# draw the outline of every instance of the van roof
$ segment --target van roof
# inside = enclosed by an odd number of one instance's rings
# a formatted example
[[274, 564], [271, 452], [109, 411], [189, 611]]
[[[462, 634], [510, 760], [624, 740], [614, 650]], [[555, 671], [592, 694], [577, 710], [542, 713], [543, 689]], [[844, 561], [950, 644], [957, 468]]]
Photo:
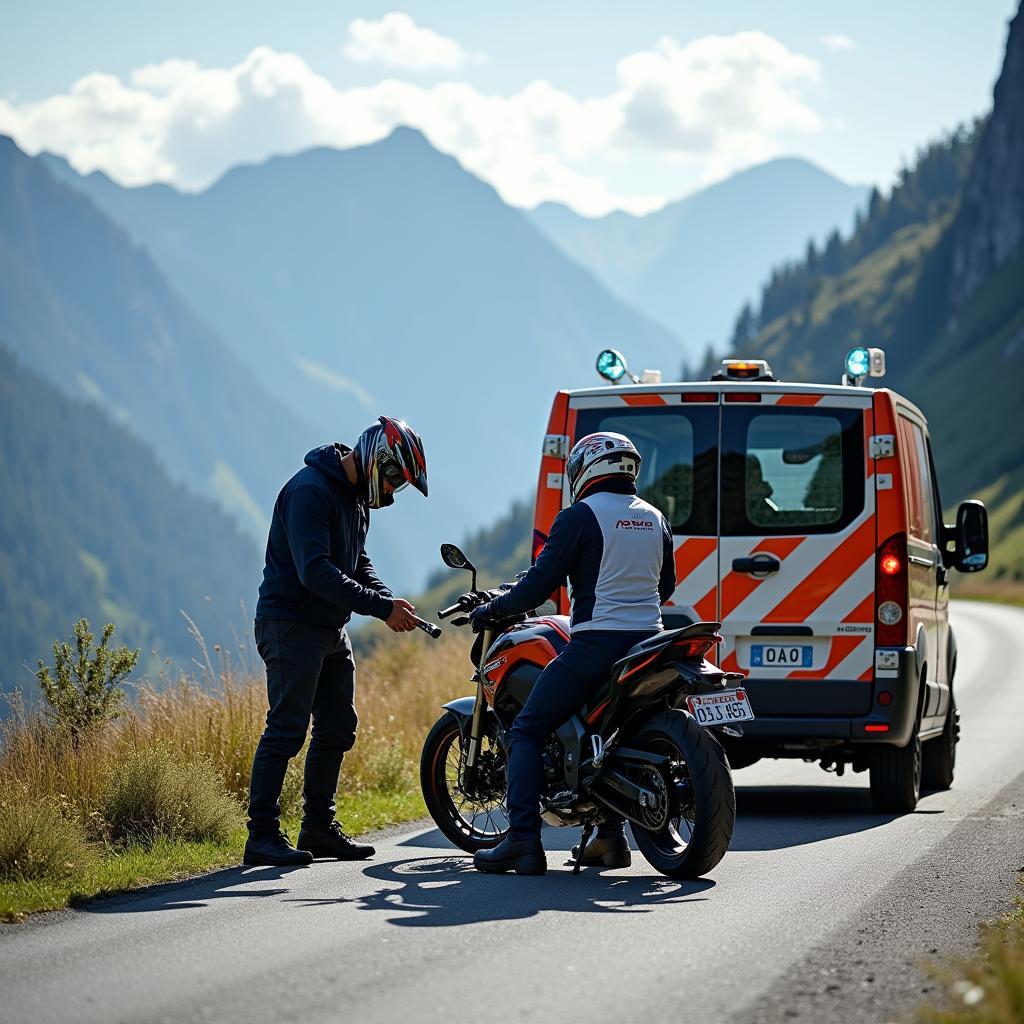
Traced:
[[924, 420], [925, 416], [918, 407], [907, 398], [887, 388], [873, 388], [858, 386], [754, 380], [746, 381], [699, 381], [606, 385], [600, 385], [588, 388], [566, 389], [569, 397], [596, 398], [615, 395], [672, 394], [688, 392], [731, 392], [755, 390], [766, 393], [801, 393], [821, 395], [844, 396], [854, 395], [864, 397], [880, 393], [886, 394]]

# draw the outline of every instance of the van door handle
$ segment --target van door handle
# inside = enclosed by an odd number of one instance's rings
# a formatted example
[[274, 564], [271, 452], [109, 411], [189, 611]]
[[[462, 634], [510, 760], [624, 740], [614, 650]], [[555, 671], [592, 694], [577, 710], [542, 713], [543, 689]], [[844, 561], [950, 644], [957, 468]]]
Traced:
[[757, 577], [763, 577], [780, 570], [781, 564], [777, 558], [769, 554], [759, 553], [749, 557], [737, 558], [732, 561], [732, 569], [737, 572], [748, 573]]

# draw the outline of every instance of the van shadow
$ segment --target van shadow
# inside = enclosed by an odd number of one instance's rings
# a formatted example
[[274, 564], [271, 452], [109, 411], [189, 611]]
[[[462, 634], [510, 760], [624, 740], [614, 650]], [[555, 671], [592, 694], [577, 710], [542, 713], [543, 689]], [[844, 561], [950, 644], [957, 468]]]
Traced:
[[767, 785], [748, 786], [737, 786], [737, 820], [730, 851], [769, 851], [805, 845], [881, 827], [893, 821], [901, 815], [874, 811], [867, 787]]
[[[680, 882], [663, 878], [600, 873], [590, 868], [573, 877], [568, 870], [554, 870], [543, 876], [526, 877], [486, 874], [474, 870], [471, 856], [455, 851], [449, 855], [424, 856], [367, 866], [363, 876], [386, 884], [365, 896], [315, 899], [301, 898], [292, 901], [312, 908], [352, 903], [360, 910], [382, 912], [388, 915], [387, 922], [402, 927], [452, 927], [483, 922], [529, 919], [544, 911], [606, 914], [647, 913], [659, 906], [705, 901], [707, 897], [699, 895], [715, 885], [710, 879]], [[549, 855], [549, 862], [553, 867], [557, 859]]]

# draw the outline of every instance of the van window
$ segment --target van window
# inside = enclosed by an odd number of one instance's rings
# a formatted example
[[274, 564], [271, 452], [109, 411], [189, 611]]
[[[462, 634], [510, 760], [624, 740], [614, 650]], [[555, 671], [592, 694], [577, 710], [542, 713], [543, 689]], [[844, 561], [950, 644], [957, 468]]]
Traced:
[[935, 517], [935, 497], [932, 486], [932, 477], [927, 446], [923, 431], [918, 424], [901, 415], [899, 419], [900, 439], [905, 449], [905, 476], [904, 487], [908, 513], [908, 531], [911, 537], [932, 543], [937, 535]]
[[724, 411], [722, 469], [723, 534], [746, 535], [790, 533], [828, 533], [844, 528], [864, 507], [863, 441], [860, 410], [777, 407], [757, 409], [728, 409]]
[[718, 405], [706, 408], [682, 409], [675, 407], [657, 407], [582, 409], [578, 412], [575, 440], [597, 431], [609, 431], [621, 433], [630, 438], [640, 453], [642, 461], [637, 492], [662, 512], [675, 533], [714, 536], [717, 531], [717, 428]]

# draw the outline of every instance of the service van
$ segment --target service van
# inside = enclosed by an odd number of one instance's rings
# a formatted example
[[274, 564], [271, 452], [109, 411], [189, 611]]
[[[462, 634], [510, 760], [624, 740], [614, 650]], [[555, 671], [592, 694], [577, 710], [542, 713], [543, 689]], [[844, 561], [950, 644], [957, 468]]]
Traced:
[[[534, 556], [540, 551], [556, 513], [570, 501], [563, 466], [574, 441], [598, 430], [625, 433], [642, 454], [638, 493], [661, 510], [672, 526], [677, 587], [662, 612], [667, 629], [702, 620], [722, 623], [719, 665], [743, 673], [756, 719], [725, 741], [732, 766], [741, 768], [765, 757], [803, 758], [835, 772], [869, 770], [872, 799], [880, 811], [911, 811], [924, 788], [945, 789], [952, 784], [959, 725], [953, 684], [957, 653], [948, 615], [950, 569], [977, 572], [987, 565], [987, 515], [980, 501], [960, 504], [954, 525], [944, 525], [927, 423], [921, 409], [890, 389], [863, 386], [864, 378], [884, 374], [884, 352], [860, 347], [847, 355], [847, 372], [838, 386], [777, 381], [764, 360], [726, 360], [710, 381], [663, 383], [657, 370], [635, 377], [618, 351], [604, 350], [597, 371], [611, 384], [556, 393], [544, 440], [535, 511]], [[568, 611], [568, 594], [555, 595], [561, 612]]]

